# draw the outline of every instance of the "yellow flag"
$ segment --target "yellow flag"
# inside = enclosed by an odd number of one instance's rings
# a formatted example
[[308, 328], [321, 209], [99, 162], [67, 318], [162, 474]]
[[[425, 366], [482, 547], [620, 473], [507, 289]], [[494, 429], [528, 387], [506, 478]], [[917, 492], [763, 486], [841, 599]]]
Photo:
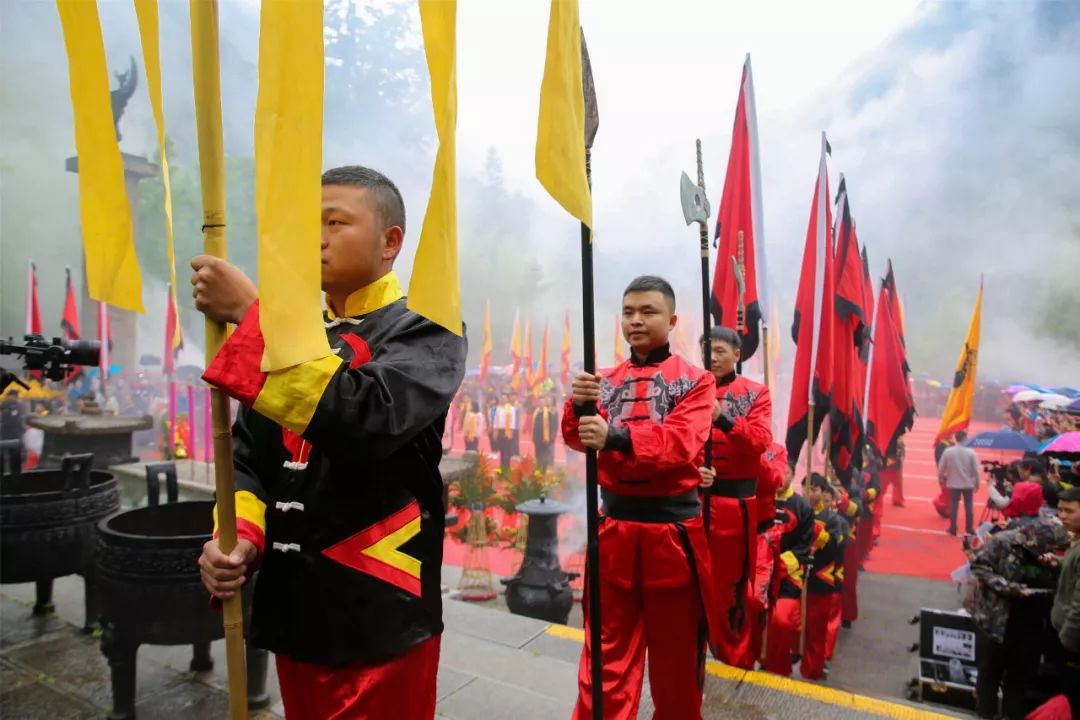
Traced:
[[410, 309], [458, 335], [463, 333], [458, 266], [456, 202], [456, 125], [457, 103], [456, 68], [456, 0], [421, 0], [419, 4], [426, 57], [429, 68], [435, 124], [440, 143], [435, 162], [431, 192], [410, 280], [407, 304]]
[[581, 47], [581, 33], [577, 0], [552, 0], [550, 13], [545, 66], [541, 90], [535, 161], [537, 178], [553, 198], [568, 212], [587, 226], [592, 227], [592, 210], [591, 195], [585, 168], [585, 106], [583, 92]]
[[165, 127], [164, 122], [161, 84], [158, 9], [157, 0], [135, 0], [135, 7], [137, 15], [144, 60], [147, 85], [155, 122], [164, 190], [164, 203], [167, 252], [170, 280], [169, 292], [176, 317], [174, 336], [171, 340], [172, 350], [182, 347], [182, 326], [179, 319], [179, 305], [176, 294], [176, 274], [171, 195], [170, 175], [165, 146]]
[[262, 371], [278, 370], [331, 354], [321, 317], [321, 192], [323, 81], [323, 4], [321, 0], [266, 0], [262, 3], [259, 54], [259, 84], [255, 117], [255, 203], [258, 233], [258, 273], [260, 289], [260, 327], [266, 343]]
[[91, 299], [134, 312], [143, 312], [141, 275], [135, 250], [131, 211], [125, 189], [124, 171], [113, 121], [108, 73], [96, 2], [81, 0], [57, 0], [67, 53], [78, 164], [80, 210], [88, 289]]
[[981, 282], [973, 315], [965, 343], [956, 367], [953, 384], [941, 421], [935, 443], [950, 437], [959, 431], [967, 428], [971, 419], [975, 387], [980, 335], [981, 311], [983, 288]]
[[519, 311], [516, 311], [514, 321], [510, 346], [510, 352], [512, 360], [511, 381], [512, 389], [517, 390], [520, 386], [520, 371], [522, 359], [521, 347], [522, 345], [522, 339], [519, 322], [520, 316]]

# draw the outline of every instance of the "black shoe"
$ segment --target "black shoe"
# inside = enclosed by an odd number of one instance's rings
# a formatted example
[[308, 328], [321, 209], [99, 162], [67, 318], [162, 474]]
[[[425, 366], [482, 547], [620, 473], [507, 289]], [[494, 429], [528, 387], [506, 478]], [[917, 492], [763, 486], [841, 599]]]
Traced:
[[849, 629], [853, 626], [851, 621], [844, 620], [843, 622], [842, 620], [842, 628], [845, 629]]
[[955, 537], [957, 534], [957, 532], [955, 528], [948, 528], [946, 532], [950, 535]]

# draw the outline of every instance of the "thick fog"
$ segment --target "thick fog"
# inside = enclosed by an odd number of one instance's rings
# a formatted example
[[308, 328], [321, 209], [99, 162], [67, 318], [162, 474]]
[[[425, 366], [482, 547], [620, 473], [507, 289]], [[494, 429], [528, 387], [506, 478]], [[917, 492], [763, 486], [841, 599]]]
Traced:
[[[1077, 385], [1080, 379], [1080, 32], [1080, 6], [1067, 3], [863, 3], [767, 4], [748, 10], [708, 2], [618, 3], [595, 0], [581, 3], [601, 113], [594, 160], [597, 276], [597, 341], [602, 365], [611, 355], [619, 293], [630, 277], [643, 272], [665, 273], [675, 284], [688, 322], [698, 323], [697, 231], [683, 225], [678, 196], [679, 171], [694, 173], [694, 138], [704, 140], [707, 191], [715, 209], [719, 203], [743, 55], [752, 53], [759, 115], [769, 287], [786, 340], [823, 129], [830, 135], [832, 187], [844, 172], [860, 240], [867, 244], [875, 279], [892, 257], [902, 295], [913, 370], [948, 379], [968, 324], [981, 273], [987, 278], [979, 377]], [[492, 300], [496, 365], [505, 362], [514, 309], [532, 313], [535, 345], [546, 319], [552, 326], [550, 357], [557, 357], [564, 310], [573, 312], [576, 349], [581, 350], [577, 226], [548, 198], [533, 176], [532, 162], [548, 3], [462, 0], [459, 9], [459, 203], [463, 303], [476, 357], [484, 299]], [[65, 265], [80, 266], [77, 178], [63, 168], [74, 147], [66, 62], [54, 3], [34, 0], [9, 0], [0, 5], [0, 333], [22, 333], [27, 260], [37, 260], [45, 331], [58, 333]], [[324, 158], [327, 165], [359, 163], [380, 167], [401, 184], [409, 215], [408, 245], [398, 271], [407, 278], [427, 199], [435, 142], [417, 11], [412, 3], [347, 4], [328, 0]], [[187, 2], [161, 1], [165, 113], [174, 177], [180, 293], [190, 361], [200, 362], [201, 323], [187, 301], [185, 261], [201, 247]], [[230, 241], [237, 262], [253, 270], [255, 237], [250, 208], [253, 111], [257, 89], [258, 4], [227, 0], [221, 4], [223, 101], [229, 172]], [[110, 69], [121, 70], [134, 55], [141, 81], [121, 121], [123, 151], [154, 159], [156, 150], [133, 5], [120, 1], [99, 3]], [[140, 351], [160, 354], [166, 278], [159, 181], [145, 181], [138, 216], [147, 313], [140, 321]], [[786, 344], [782, 369], [789, 372], [793, 352]]]

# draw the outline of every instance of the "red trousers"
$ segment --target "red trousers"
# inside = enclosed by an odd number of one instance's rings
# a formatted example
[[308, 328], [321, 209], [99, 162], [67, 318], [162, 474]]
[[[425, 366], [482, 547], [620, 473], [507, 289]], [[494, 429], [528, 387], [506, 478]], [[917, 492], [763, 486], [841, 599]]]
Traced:
[[831, 661], [834, 653], [842, 622], [843, 592], [834, 595], [835, 600], [830, 607], [830, 612], [827, 626], [826, 649], [826, 661]]
[[757, 534], [756, 568], [748, 604], [748, 637], [750, 668], [754, 666], [753, 662], [762, 658], [764, 637], [769, 611], [779, 583], [777, 568], [778, 559], [775, 547], [766, 534]]
[[829, 624], [835, 615], [839, 624], [837, 609], [841, 601], [840, 593], [819, 594], [809, 593], [807, 597], [807, 626], [804, 651], [800, 667], [800, 673], [804, 679], [813, 680], [821, 679], [824, 674], [824, 667], [828, 654]]
[[760, 614], [760, 610], [751, 618], [750, 599], [757, 566], [756, 502], [754, 498], [737, 499], [713, 496], [711, 500], [711, 518], [709, 538], [714, 586], [714, 595], [717, 601], [719, 619], [722, 629], [717, 649], [718, 659], [727, 664], [752, 670], [757, 657], [753, 654], [750, 628]]
[[[603, 713], [605, 720], [637, 720], [645, 667], [646, 649], [649, 657], [649, 678], [656, 720], [700, 720], [705, 653], [704, 598], [690, 566], [674, 523], [640, 523], [604, 518], [600, 529], [601, 627], [603, 670]], [[579, 694], [573, 717], [577, 720], [592, 720], [592, 691], [590, 630], [587, 605], [585, 609], [585, 643], [579, 667]], [[709, 583], [706, 537], [700, 517], [684, 522], [695, 557], [697, 575]]]
[[434, 717], [436, 704], [436, 681], [440, 650], [440, 636], [435, 636], [415, 646], [396, 658], [379, 663], [333, 667], [291, 660], [283, 655], [276, 655], [278, 679], [287, 720], [380, 720], [385, 717], [400, 720], [430, 720]]
[[903, 467], [883, 470], [880, 472], [881, 484], [881, 493], [880, 500], [884, 501], [885, 495], [891, 484], [892, 490], [892, 504], [898, 506], [904, 505], [903, 479]]
[[866, 543], [863, 538], [871, 533], [871, 522], [858, 519], [859, 524], [855, 541], [849, 541], [845, 547], [843, 560], [844, 576], [841, 595], [842, 599], [842, 620], [846, 622], [852, 622], [858, 619], [858, 610], [857, 587], [859, 575], [859, 566], [863, 560]]
[[769, 616], [764, 667], [767, 672], [784, 676], [790, 676], [792, 672], [792, 656], [799, 650], [799, 637], [801, 625], [801, 602], [799, 598], [790, 598], [782, 597], [777, 599]]

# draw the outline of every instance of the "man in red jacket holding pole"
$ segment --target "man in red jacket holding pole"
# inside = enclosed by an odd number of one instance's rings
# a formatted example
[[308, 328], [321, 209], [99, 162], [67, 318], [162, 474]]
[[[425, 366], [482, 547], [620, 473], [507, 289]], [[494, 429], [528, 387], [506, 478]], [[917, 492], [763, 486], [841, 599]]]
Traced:
[[762, 475], [762, 456], [772, 441], [771, 415], [772, 407], [768, 387], [736, 374], [736, 366], [741, 356], [741, 337], [730, 328], [715, 325], [710, 333], [711, 368], [717, 387], [713, 411], [713, 467], [700, 469], [711, 507], [709, 538], [713, 564], [714, 593], [717, 599], [724, 630], [716, 653], [726, 664], [751, 669], [757, 659], [752, 651], [751, 630], [759, 625], [756, 613], [748, 612], [750, 590], [756, 567], [758, 514], [756, 499], [759, 479]]
[[[704, 531], [698, 489], [715, 390], [713, 376], [669, 351], [668, 335], [676, 324], [674, 291], [664, 279], [645, 275], [632, 281], [623, 296], [622, 331], [631, 348], [630, 358], [612, 370], [596, 375], [580, 373], [575, 377], [562, 419], [562, 432], [568, 448], [582, 452], [589, 448], [597, 450], [598, 478], [604, 508], [599, 528], [604, 718], [612, 720], [632, 720], [638, 717], [647, 648], [650, 686], [657, 718], [700, 719], [707, 630], [717, 628], [710, 573], [708, 540]], [[579, 695], [573, 718], [581, 720], [593, 717], [588, 614], [586, 610], [585, 644], [579, 670]], [[586, 408], [595, 401], [599, 414], [587, 415]]]

